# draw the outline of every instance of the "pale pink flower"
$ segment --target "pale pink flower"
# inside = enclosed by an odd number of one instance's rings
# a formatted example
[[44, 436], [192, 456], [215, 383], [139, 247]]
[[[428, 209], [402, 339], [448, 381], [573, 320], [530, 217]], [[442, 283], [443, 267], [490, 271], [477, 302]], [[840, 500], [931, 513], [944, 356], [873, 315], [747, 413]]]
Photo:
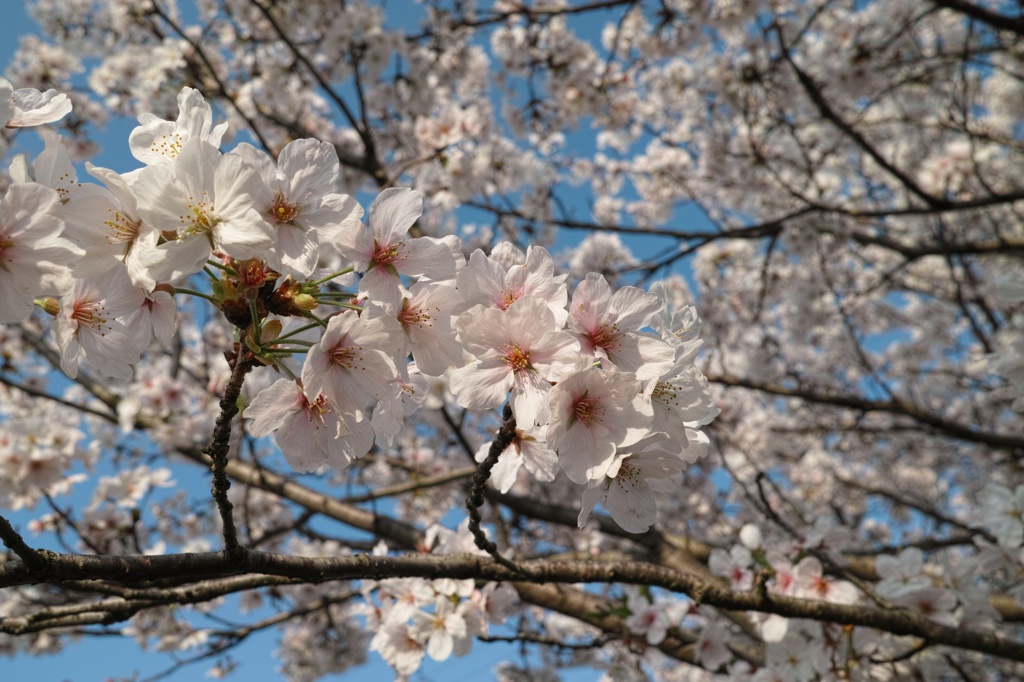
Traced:
[[1000, 546], [1009, 551], [1017, 550], [1024, 542], [1024, 485], [1018, 485], [1012, 493], [1006, 486], [995, 483], [989, 483], [982, 490], [979, 496], [982, 506], [984, 527], [994, 534]]
[[412, 354], [420, 370], [425, 374], [433, 376], [443, 375], [450, 366], [463, 364], [462, 346], [456, 340], [451, 321], [452, 312], [461, 298], [458, 292], [451, 284], [418, 282], [409, 289], [409, 297], [402, 299], [396, 318], [405, 332], [405, 341], [400, 352], [403, 357]]
[[626, 455], [616, 453], [616, 448], [632, 444], [647, 435], [651, 421], [650, 405], [638, 400], [639, 383], [633, 374], [588, 367], [561, 380], [550, 392], [551, 417], [547, 433], [547, 443], [559, 453], [559, 464], [573, 482], [581, 484], [614, 476], [621, 461]]
[[7, 79], [0, 77], [0, 127], [14, 128], [35, 126], [58, 121], [72, 110], [72, 104], [67, 95], [52, 89], [43, 92], [30, 88], [14, 89], [12, 84]]
[[422, 199], [419, 192], [405, 188], [389, 188], [380, 193], [371, 206], [368, 228], [357, 222], [339, 232], [335, 245], [342, 255], [354, 263], [356, 271], [365, 273], [360, 283], [360, 291], [365, 292], [369, 300], [382, 305], [390, 310], [396, 309], [403, 297], [410, 297], [401, 280], [401, 275], [423, 277], [436, 281], [450, 279], [455, 276], [456, 262], [451, 248], [443, 240], [424, 237], [409, 237], [408, 231], [422, 213]]
[[489, 623], [499, 625], [503, 623], [518, 610], [519, 596], [515, 589], [506, 583], [489, 582], [481, 589], [473, 594], [473, 599], [481, 602], [485, 614]]
[[[536, 426], [528, 428], [517, 428], [515, 435], [506, 449], [502, 451], [497, 462], [491, 470], [490, 482], [502, 493], [507, 493], [516, 482], [520, 468], [524, 466], [538, 481], [547, 482], [554, 480], [558, 469], [557, 454], [546, 446], [541, 428]], [[476, 453], [475, 460], [482, 463], [487, 457], [492, 441], [488, 441]]]
[[653, 422], [652, 429], [666, 433], [672, 442], [683, 448], [687, 446], [689, 434], [693, 433], [692, 427], [699, 424], [708, 424], [720, 411], [714, 404], [707, 379], [697, 368], [691, 365], [677, 364], [670, 371], [656, 381], [652, 380], [647, 384], [653, 410]]
[[749, 590], [753, 583], [754, 572], [753, 567], [753, 559], [750, 551], [744, 545], [734, 545], [728, 553], [720, 549], [713, 549], [709, 557], [708, 565], [711, 572], [728, 580], [732, 588], [738, 590]]
[[78, 261], [73, 268], [74, 276], [81, 278], [95, 278], [123, 263], [133, 283], [151, 292], [156, 283], [138, 260], [141, 249], [137, 246], [141, 237], [147, 233], [152, 244], [156, 243], [157, 235], [153, 229], [145, 226], [138, 208], [138, 199], [123, 177], [113, 171], [86, 163], [87, 171], [106, 185], [106, 190], [102, 190], [84, 195], [74, 194], [62, 211], [67, 227], [67, 236], [74, 240], [89, 256]]
[[468, 264], [456, 277], [456, 286], [464, 300], [458, 312], [468, 310], [477, 304], [506, 310], [513, 303], [523, 297], [532, 295], [546, 303], [554, 316], [556, 326], [560, 328], [564, 326], [568, 313], [565, 309], [567, 294], [564, 274], [555, 276], [553, 260], [548, 252], [540, 247], [530, 246], [524, 262], [512, 264], [506, 269], [498, 259], [486, 256], [480, 249], [471, 254]]
[[239, 154], [253, 166], [259, 180], [252, 188], [253, 201], [256, 208], [273, 228], [274, 247], [266, 253], [266, 262], [277, 271], [301, 280], [312, 274], [320, 258], [320, 245], [335, 241], [339, 233], [357, 226], [364, 211], [353, 198], [341, 193], [341, 180], [339, 162], [334, 145], [312, 139], [299, 139], [289, 143], [281, 150], [276, 164], [270, 156], [248, 144], [241, 144], [232, 152]]
[[571, 335], [557, 328], [552, 314], [544, 302], [532, 296], [519, 300], [505, 311], [479, 306], [459, 316], [455, 324], [462, 345], [477, 358], [465, 367], [454, 370], [450, 376], [450, 387], [462, 406], [471, 409], [489, 409], [502, 405], [511, 388], [511, 404], [518, 423], [526, 427], [547, 422], [549, 411], [546, 396], [552, 384], [578, 356], [579, 344]]
[[732, 654], [728, 647], [733, 635], [724, 624], [718, 621], [704, 623], [700, 630], [694, 652], [697, 659], [705, 669], [712, 671], [731, 660]]
[[132, 374], [132, 366], [139, 361], [142, 348], [138, 344], [136, 337], [122, 322], [142, 305], [145, 295], [143, 290], [132, 285], [124, 271], [115, 269], [97, 281], [78, 280], [72, 289], [61, 298], [61, 310], [52, 323], [54, 334], [61, 351], [61, 368], [71, 379], [77, 376], [80, 359], [85, 356], [97, 371], [106, 376], [127, 380]]
[[794, 596], [841, 604], [852, 604], [859, 600], [859, 593], [856, 587], [850, 582], [830, 579], [824, 576], [821, 563], [816, 557], [806, 556], [794, 568], [794, 576], [796, 581], [794, 587]]
[[421, 578], [394, 578], [382, 580], [377, 584], [381, 601], [387, 604], [387, 619], [394, 621], [405, 621], [412, 617], [416, 610], [429, 605], [435, 600], [436, 594], [427, 581]]
[[154, 337], [160, 344], [168, 344], [177, 330], [177, 312], [176, 299], [165, 291], [159, 290], [147, 294], [137, 310], [127, 317], [124, 321], [127, 328], [135, 335], [138, 346], [144, 349]]
[[412, 636], [426, 645], [426, 652], [433, 659], [439, 661], [445, 660], [452, 654], [455, 638], [464, 638], [467, 634], [467, 624], [462, 614], [456, 611], [450, 599], [441, 596], [436, 600], [433, 614], [418, 610], [412, 616], [412, 623], [409, 630]]
[[399, 434], [405, 423], [405, 418], [418, 410], [425, 400], [429, 391], [428, 380], [419, 372], [415, 363], [409, 363], [406, 379], [399, 378], [393, 383], [391, 397], [380, 400], [371, 417], [371, 423], [377, 443], [389, 447], [394, 443], [395, 436]]
[[332, 403], [322, 393], [310, 402], [303, 390], [295, 381], [283, 378], [261, 391], [245, 409], [244, 416], [252, 420], [248, 429], [250, 434], [257, 437], [273, 436], [275, 442], [291, 466], [298, 471], [313, 471], [326, 463], [342, 469], [349, 463], [346, 458], [338, 459], [338, 440], [349, 433], [347, 426]]
[[431, 547], [436, 543], [432, 551], [435, 554], [453, 554], [464, 553], [487, 556], [487, 552], [477, 547], [473, 536], [469, 529], [469, 518], [465, 517], [454, 531], [438, 524], [434, 524], [426, 530], [424, 542], [426, 547]]
[[419, 668], [425, 653], [425, 648], [422, 642], [414, 637], [409, 626], [404, 622], [388, 622], [378, 629], [371, 641], [369, 647], [371, 651], [378, 651], [384, 660], [400, 675], [411, 675]]
[[808, 682], [815, 677], [816, 672], [824, 669], [827, 664], [827, 659], [821, 643], [811, 642], [800, 632], [791, 632], [781, 641], [768, 644], [766, 650], [766, 660], [770, 669], [781, 675], [782, 679], [798, 682]]
[[339, 411], [346, 422], [352, 420], [363, 421], [369, 399], [386, 400], [391, 397], [392, 385], [398, 378], [394, 357], [401, 346], [404, 334], [399, 324], [392, 317], [363, 318], [353, 311], [346, 311], [332, 317], [319, 342], [308, 351], [302, 370], [302, 382], [308, 398], [316, 399], [322, 392]]
[[644, 381], [660, 377], [673, 367], [675, 354], [674, 349], [655, 335], [639, 332], [662, 305], [660, 299], [635, 287], [622, 287], [613, 294], [608, 283], [602, 275], [592, 272], [576, 288], [569, 308], [568, 327], [580, 340], [584, 352], [609, 361], [616, 368], [625, 372], [633, 372], [639, 380]]
[[603, 504], [617, 524], [626, 531], [636, 533], [646, 532], [657, 519], [656, 492], [673, 492], [678, 489], [682, 471], [686, 466], [686, 461], [673, 449], [661, 434], [645, 439], [639, 443], [619, 450], [620, 454], [629, 454], [621, 462], [615, 475], [607, 477], [602, 481], [592, 481], [587, 489], [583, 492], [581, 509], [578, 519], [578, 527], [583, 528], [597, 502]]
[[924, 564], [924, 553], [918, 548], [911, 547], [905, 549], [896, 557], [885, 555], [881, 555], [876, 558], [875, 564], [877, 572], [882, 579], [876, 586], [876, 592], [881, 596], [887, 599], [893, 599], [921, 589], [931, 587], [931, 581], [922, 573]]
[[168, 487], [173, 485], [172, 472], [166, 468], [150, 469], [146, 464], [138, 467], [120, 472], [115, 476], [105, 476], [101, 477], [97, 486], [90, 509], [94, 509], [107, 499], [120, 507], [129, 508], [135, 507], [150, 490], [155, 487]]
[[59, 201], [56, 191], [37, 184], [16, 183], [9, 187], [0, 208], [0, 323], [18, 322], [28, 317], [33, 309], [33, 295], [45, 293], [59, 293], [58, 287], [71, 282], [68, 265], [84, 253], [68, 240], [59, 236], [64, 226], [63, 222], [52, 213]]
[[161, 165], [175, 161], [189, 140], [198, 139], [215, 148], [219, 148], [223, 136], [227, 129], [228, 123], [224, 122], [214, 127], [212, 121], [212, 109], [199, 91], [185, 86], [178, 94], [179, 116], [175, 122], [167, 121], [147, 112], [138, 116], [140, 125], [133, 130], [129, 137], [130, 151], [135, 158], [148, 165]]
[[273, 244], [271, 228], [252, 205], [251, 192], [256, 181], [255, 170], [239, 155], [231, 153], [222, 156], [214, 147], [198, 138], [186, 142], [172, 164], [143, 167], [133, 188], [138, 198], [141, 215], [146, 222], [161, 233], [166, 242], [148, 245], [140, 255], [141, 262], [155, 281], [166, 282], [198, 272], [216, 249], [237, 260], [263, 257]]
[[672, 624], [669, 617], [666, 603], [652, 602], [634, 586], [627, 586], [626, 590], [627, 598], [627, 607], [631, 613], [624, 623], [629, 630], [636, 634], [644, 635], [649, 645], [658, 646], [665, 639], [668, 629]]
[[894, 604], [907, 607], [922, 614], [927, 618], [942, 625], [951, 626], [957, 626], [957, 618], [953, 612], [958, 602], [956, 594], [951, 590], [930, 586], [925, 588], [903, 593], [893, 600]]

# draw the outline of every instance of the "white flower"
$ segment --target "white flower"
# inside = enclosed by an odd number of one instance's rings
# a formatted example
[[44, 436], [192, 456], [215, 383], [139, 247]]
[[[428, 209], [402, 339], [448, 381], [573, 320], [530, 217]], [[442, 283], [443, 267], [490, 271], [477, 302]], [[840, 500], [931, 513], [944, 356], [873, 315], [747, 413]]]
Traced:
[[81, 278], [96, 278], [123, 262], [133, 283], [151, 292], [156, 284], [139, 261], [140, 249], [137, 245], [144, 232], [149, 232], [153, 244], [157, 236], [151, 228], [145, 229], [138, 207], [137, 197], [122, 177], [113, 171], [86, 163], [87, 171], [106, 185], [107, 191], [102, 190], [81, 196], [76, 193], [62, 211], [67, 227], [67, 235], [83, 248], [89, 256], [78, 261], [73, 268], [74, 276]]
[[175, 122], [166, 121], [151, 113], [143, 113], [138, 118], [140, 125], [133, 130], [129, 137], [129, 145], [132, 155], [140, 161], [151, 166], [174, 162], [190, 140], [200, 140], [216, 149], [220, 146], [221, 140], [228, 127], [227, 121], [215, 127], [212, 124], [212, 110], [199, 91], [185, 86], [178, 94], [179, 116]]
[[[542, 432], [538, 426], [524, 429], [518, 427], [512, 440], [502, 453], [491, 471], [490, 481], [502, 493], [507, 493], [516, 482], [520, 467], [523, 466], [540, 481], [547, 482], [554, 480], [558, 470], [556, 453], [545, 446]], [[477, 462], [485, 461], [493, 441], [488, 441], [478, 450], [475, 456]]]
[[629, 532], [636, 533], [645, 533], [657, 518], [655, 491], [671, 492], [677, 489], [686, 462], [674, 448], [664, 449], [669, 443], [661, 434], [647, 438], [632, 446], [620, 449], [619, 453], [628, 455], [620, 464], [616, 473], [599, 482], [593, 482], [583, 493], [581, 511], [578, 518], [578, 527], [583, 528], [594, 506], [599, 502], [603, 504], [620, 527]]
[[924, 555], [920, 549], [911, 547], [902, 551], [898, 557], [883, 555], [878, 556], [875, 563], [877, 572], [882, 579], [876, 586], [876, 592], [881, 596], [887, 599], [893, 599], [931, 586], [931, 582], [922, 572], [924, 561]]
[[161, 233], [167, 242], [148, 246], [139, 256], [153, 280], [165, 282], [199, 272], [215, 248], [236, 259], [263, 258], [274, 243], [270, 228], [252, 205], [251, 191], [256, 180], [255, 171], [240, 155], [230, 153], [222, 156], [214, 147], [199, 139], [192, 139], [185, 143], [173, 164], [145, 167], [140, 173], [134, 185], [143, 219]]
[[568, 327], [580, 339], [583, 351], [607, 360], [620, 371], [635, 373], [638, 380], [645, 381], [660, 377], [673, 367], [675, 355], [674, 349], [655, 335], [639, 333], [662, 304], [659, 298], [634, 287], [622, 287], [613, 294], [608, 283], [602, 275], [592, 272], [575, 289], [569, 309]]
[[601, 480], [608, 476], [614, 477], [625, 454], [616, 454], [616, 448], [637, 442], [648, 433], [651, 418], [648, 405], [637, 404], [639, 384], [632, 374], [588, 367], [561, 380], [550, 392], [551, 417], [547, 433], [547, 442], [558, 452], [560, 465], [572, 481], [579, 484]]
[[568, 314], [565, 308], [567, 293], [564, 274], [555, 276], [553, 260], [548, 252], [540, 247], [530, 246], [524, 262], [511, 264], [506, 270], [499, 260], [506, 250], [496, 247], [490, 258], [479, 250], [473, 252], [467, 265], [456, 277], [456, 286], [465, 301], [460, 310], [462, 312], [478, 305], [507, 309], [513, 303], [523, 297], [532, 295], [545, 302], [554, 316], [556, 326], [560, 328], [564, 326]]
[[371, 417], [371, 423], [377, 442], [390, 447], [405, 424], [405, 417], [416, 412], [426, 399], [430, 388], [426, 377], [420, 373], [414, 362], [408, 365], [408, 378], [396, 380], [392, 386], [392, 396], [386, 399], [380, 400]]
[[417, 609], [427, 606], [435, 600], [435, 593], [426, 580], [419, 578], [394, 578], [382, 580], [378, 583], [379, 594], [382, 601], [386, 606], [386, 620], [396, 622], [404, 622], [411, 618]]
[[488, 409], [500, 406], [511, 388], [511, 404], [518, 423], [526, 427], [547, 422], [549, 413], [546, 395], [565, 367], [570, 366], [578, 356], [579, 344], [572, 336], [556, 327], [554, 318], [546, 304], [533, 296], [519, 300], [505, 311], [479, 306], [459, 316], [455, 324], [460, 339], [467, 350], [477, 357], [472, 363], [451, 372], [450, 387], [462, 406], [471, 409]]
[[168, 344], [177, 330], [177, 310], [175, 298], [165, 291], [154, 291], [145, 295], [139, 307], [124, 320], [125, 327], [134, 335], [137, 347], [144, 349], [148, 346], [151, 340], [155, 337], [159, 343]]
[[339, 161], [333, 144], [312, 139], [293, 140], [281, 150], [276, 164], [266, 153], [247, 144], [241, 144], [232, 152], [239, 154], [254, 166], [259, 180], [252, 189], [255, 207], [273, 228], [275, 244], [266, 256], [267, 263], [276, 270], [301, 280], [311, 275], [319, 262], [321, 245], [335, 240], [340, 232], [358, 226], [363, 211], [353, 198], [340, 192], [341, 184]]
[[714, 405], [707, 379], [696, 367], [680, 363], [674, 366], [671, 371], [656, 381], [652, 380], [648, 385], [653, 411], [653, 430], [665, 432], [676, 446], [685, 448], [694, 432], [692, 427], [697, 424], [707, 424], [720, 412]]
[[409, 289], [410, 296], [403, 299], [396, 318], [405, 331], [406, 340], [400, 352], [402, 356], [412, 354], [420, 370], [427, 375], [436, 376], [443, 375], [451, 365], [460, 365], [463, 361], [462, 346], [457, 342], [451, 322], [452, 311], [461, 299], [457, 290], [449, 284], [418, 282]]
[[859, 592], [853, 584], [846, 581], [831, 580], [824, 577], [821, 563], [816, 557], [808, 556], [800, 560], [794, 568], [793, 574], [795, 578], [794, 596], [825, 601], [840, 604], [852, 604], [859, 600]]
[[809, 682], [814, 676], [816, 671], [820, 670], [827, 664], [827, 659], [821, 645], [813, 642], [808, 642], [807, 638], [800, 632], [791, 632], [780, 642], [768, 643], [766, 650], [766, 661], [770, 669], [780, 674], [783, 679], [799, 682]]
[[647, 597], [641, 594], [635, 586], [628, 586], [626, 590], [627, 598], [627, 606], [631, 615], [623, 622], [631, 632], [645, 636], [648, 643], [653, 646], [660, 644], [666, 638], [667, 630], [671, 625], [666, 606], [662, 603], [649, 601]]
[[717, 620], [706, 624], [701, 628], [695, 648], [695, 656], [705, 669], [713, 671], [730, 660], [732, 655], [728, 645], [733, 636], [725, 625]]
[[58, 293], [58, 288], [71, 281], [67, 264], [82, 256], [82, 251], [69, 241], [59, 236], [64, 226], [63, 222], [51, 213], [59, 201], [56, 191], [37, 184], [16, 183], [9, 187], [0, 208], [0, 323], [19, 322], [29, 316], [33, 309], [33, 296], [42, 293]]
[[400, 280], [400, 275], [428, 277], [435, 281], [450, 279], [455, 276], [456, 261], [451, 249], [443, 240], [424, 237], [415, 238], [407, 236], [409, 230], [422, 213], [422, 199], [419, 192], [405, 188], [389, 188], [380, 193], [371, 206], [368, 229], [358, 222], [338, 233], [336, 245], [341, 255], [353, 261], [356, 271], [365, 273], [360, 283], [360, 290], [366, 293], [370, 301], [380, 304], [390, 310], [395, 310], [403, 298], [410, 296]]
[[460, 639], [467, 635], [467, 624], [462, 614], [456, 611], [451, 600], [445, 597], [439, 597], [435, 603], [434, 613], [429, 613], [422, 611], [417, 611], [413, 614], [410, 629], [412, 636], [426, 645], [426, 652], [433, 659], [439, 661], [445, 660], [452, 654], [456, 637]]
[[332, 316], [320, 341], [308, 351], [302, 370], [302, 381], [307, 397], [314, 400], [322, 393], [337, 407], [346, 423], [353, 419], [359, 421], [363, 420], [367, 403], [372, 399], [385, 400], [391, 397], [392, 384], [397, 380], [397, 371], [393, 357], [401, 346], [404, 335], [399, 324], [392, 317], [362, 318], [351, 310]]
[[951, 626], [957, 625], [957, 620], [953, 612], [958, 602], [956, 594], [950, 590], [930, 586], [925, 588], [903, 593], [894, 599], [894, 603], [902, 606], [906, 606], [922, 614], [929, 619], [942, 625]]
[[732, 588], [738, 590], [749, 590], [753, 583], [753, 559], [750, 551], [744, 545], [734, 545], [728, 553], [720, 549], [715, 549], [710, 553], [708, 564], [710, 571], [714, 574], [728, 579]]
[[58, 121], [72, 110], [72, 104], [67, 96], [52, 89], [45, 92], [30, 88], [14, 89], [12, 84], [7, 79], [0, 77], [0, 127], [14, 128], [41, 125]]
[[71, 378], [76, 378], [81, 357], [87, 357], [94, 368], [105, 376], [128, 380], [132, 374], [131, 366], [139, 361], [141, 349], [134, 334], [127, 329], [121, 320], [128, 317], [140, 307], [146, 295], [143, 290], [133, 286], [124, 271], [115, 269], [97, 281], [77, 280], [72, 289], [61, 298], [61, 311], [52, 323], [57, 342], [61, 350], [61, 368]]
[[310, 402], [302, 388], [294, 380], [281, 379], [259, 392], [245, 410], [245, 417], [252, 420], [248, 430], [250, 434], [257, 437], [264, 437], [273, 434], [274, 440], [291, 466], [298, 471], [312, 471], [328, 463], [336, 468], [344, 468], [349, 462], [347, 458], [339, 458], [338, 439], [349, 434], [349, 430], [332, 403], [322, 393]]
[[401, 675], [410, 675], [416, 671], [421, 663], [425, 652], [423, 644], [413, 636], [408, 625], [403, 622], [390, 622], [383, 625], [376, 633], [370, 643], [370, 650], [378, 651], [386, 662], [390, 665]]
[[982, 490], [980, 496], [984, 516], [983, 521], [985, 527], [995, 535], [1000, 546], [1009, 551], [1014, 551], [1024, 543], [1024, 485], [1018, 485], [1013, 492], [998, 483], [989, 483]]

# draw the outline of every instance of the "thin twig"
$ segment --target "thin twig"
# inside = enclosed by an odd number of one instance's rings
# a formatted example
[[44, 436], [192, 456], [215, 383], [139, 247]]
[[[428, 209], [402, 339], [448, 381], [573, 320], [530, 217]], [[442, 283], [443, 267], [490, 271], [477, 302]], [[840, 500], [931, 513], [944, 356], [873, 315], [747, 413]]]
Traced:
[[226, 473], [232, 426], [233, 421], [238, 412], [238, 400], [245, 376], [253, 367], [252, 361], [240, 350], [233, 367], [231, 377], [225, 389], [224, 397], [220, 401], [221, 412], [217, 419], [211, 442], [203, 451], [212, 461], [211, 469], [213, 474], [212, 494], [217, 504], [222, 521], [225, 550], [232, 553], [241, 549], [232, 516], [232, 504], [227, 496], [231, 483]]
[[509, 404], [506, 404], [503, 414], [503, 423], [490, 447], [486, 459], [480, 463], [477, 472], [473, 475], [471, 490], [466, 502], [470, 518], [469, 529], [473, 535], [477, 547], [487, 552], [499, 563], [511, 570], [518, 571], [517, 566], [500, 554], [496, 544], [488, 539], [481, 528], [481, 519], [480, 508], [484, 502], [484, 488], [492, 470], [502, 452], [511, 444], [516, 434], [516, 421]]

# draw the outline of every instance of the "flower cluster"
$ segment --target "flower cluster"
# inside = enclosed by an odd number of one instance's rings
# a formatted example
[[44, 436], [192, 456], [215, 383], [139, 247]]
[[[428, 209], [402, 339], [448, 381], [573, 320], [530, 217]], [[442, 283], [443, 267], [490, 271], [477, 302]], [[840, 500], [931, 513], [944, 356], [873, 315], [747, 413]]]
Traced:
[[[473, 580], [398, 578], [378, 581], [362, 581], [361, 588], [366, 604], [356, 612], [366, 617], [368, 628], [376, 632], [370, 643], [370, 649], [377, 651], [399, 675], [410, 675], [418, 669], [425, 656], [437, 661], [444, 661], [452, 655], [459, 657], [469, 654], [474, 638], [488, 635], [490, 625], [500, 625], [518, 609], [516, 591], [506, 584], [489, 583], [477, 589]], [[468, 525], [465, 521], [456, 532], [433, 525], [427, 532], [427, 544], [437, 543], [433, 550], [436, 555], [460, 552], [479, 553], [468, 530]], [[376, 554], [387, 554], [387, 548], [382, 544], [375, 549]]]
[[[675, 310], [666, 295], [627, 286], [614, 290], [603, 275], [591, 272], [571, 291], [547, 250], [532, 246], [524, 253], [508, 243], [464, 257], [458, 238], [418, 236], [412, 229], [423, 210], [418, 191], [388, 188], [374, 199], [365, 225], [359, 204], [344, 193], [334, 145], [307, 139], [289, 142], [275, 159], [245, 143], [226, 153], [219, 149], [227, 124], [214, 125], [210, 106], [198, 91], [186, 88], [179, 93], [177, 121], [142, 115], [128, 142], [143, 167], [126, 173], [87, 166], [104, 185], [81, 183], [58, 135], [48, 134], [32, 178], [25, 160], [5, 200], [2, 285], [13, 294], [3, 298], [2, 321], [17, 322], [31, 314], [33, 299], [50, 314], [64, 372], [73, 379], [84, 361], [96, 374], [127, 380], [151, 341], [166, 342], [174, 330], [177, 295], [207, 297], [236, 328], [236, 359], [274, 367], [285, 375], [251, 398], [245, 412], [252, 436], [271, 436], [296, 470], [343, 469], [378, 442], [389, 444], [423, 401], [415, 395], [422, 377], [445, 377], [459, 405], [470, 410], [491, 410], [510, 403], [518, 433], [495, 467], [495, 486], [507, 492], [522, 465], [544, 482], [561, 472], [584, 488], [580, 526], [600, 501], [624, 529], [642, 533], [657, 519], [654, 491], [672, 491], [686, 465], [704, 454], [708, 441], [699, 428], [717, 415], [706, 380], [695, 366], [700, 323], [691, 307]], [[360, 276], [353, 286], [341, 285], [352, 271]], [[50, 106], [53, 117], [65, 110]]]

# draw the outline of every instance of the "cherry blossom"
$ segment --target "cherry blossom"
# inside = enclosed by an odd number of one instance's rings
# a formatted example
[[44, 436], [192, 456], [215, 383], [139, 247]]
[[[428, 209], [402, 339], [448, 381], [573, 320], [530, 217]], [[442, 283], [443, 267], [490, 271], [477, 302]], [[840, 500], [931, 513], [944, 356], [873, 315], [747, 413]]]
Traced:
[[442, 597], [435, 602], [433, 614], [418, 610], [412, 615], [413, 623], [409, 630], [412, 636], [425, 644], [427, 654], [435, 660], [442, 661], [448, 658], [453, 652], [455, 641], [467, 637], [467, 626], [465, 618], [461, 614], [456, 612], [450, 600]]
[[[763, 1], [550, 3], [431, 3], [394, 7], [361, 3], [154, 3], [140, 14], [125, 3], [35, 1], [32, 12], [42, 35], [21, 37], [0, 87], [0, 155], [10, 154], [0, 227], [0, 481], [7, 577], [0, 603], [0, 652], [74, 657], [80, 633], [120, 633], [175, 657], [155, 678], [196, 662], [217, 677], [245, 669], [257, 629], [275, 637], [279, 674], [290, 680], [321, 680], [379, 655], [404, 679], [471, 651], [494, 658], [506, 638], [527, 652], [513, 664], [494, 660], [499, 679], [550, 679], [575, 666], [608, 681], [1017, 678], [1024, 595], [1024, 514], [1019, 482], [1024, 354], [1020, 125], [1024, 112], [1019, 19], [1006, 3]], [[125, 148], [114, 115], [140, 115], [128, 144], [137, 162], [79, 176], [76, 166], [102, 150]], [[15, 127], [49, 121], [39, 156], [24, 153], [37, 141]]]
[[339, 457], [338, 439], [351, 433], [338, 410], [322, 393], [312, 400], [308, 399], [302, 387], [292, 380], [280, 379], [259, 393], [246, 408], [246, 416], [252, 419], [248, 429], [251, 434], [258, 437], [273, 435], [276, 443], [292, 467], [300, 471], [315, 470], [326, 463], [342, 468], [348, 464], [347, 460]]
[[531, 296], [519, 300], [507, 309], [477, 307], [459, 316], [454, 325], [463, 346], [477, 358], [467, 365], [452, 372], [450, 380], [451, 389], [463, 406], [472, 409], [487, 409], [499, 406], [511, 390], [511, 405], [519, 423], [527, 427], [548, 422], [549, 415], [547, 395], [552, 383], [573, 363], [578, 354], [579, 345], [571, 335], [556, 328], [554, 317], [544, 302]]
[[51, 89], [44, 92], [30, 88], [14, 89], [12, 83], [5, 78], [0, 77], [0, 127], [17, 128], [35, 126], [58, 121], [72, 111], [72, 103], [66, 94]]
[[316, 400], [321, 393], [334, 405], [345, 422], [362, 421], [366, 413], [366, 403], [371, 399], [384, 400], [390, 398], [389, 388], [398, 378], [393, 356], [402, 343], [403, 331], [395, 319], [385, 316], [365, 320], [353, 312], [343, 312], [331, 318], [321, 339], [307, 354], [302, 371], [303, 388], [308, 399]]
[[41, 293], [57, 293], [71, 280], [67, 265], [84, 254], [68, 240], [59, 236], [64, 226], [61, 220], [51, 213], [59, 200], [56, 192], [40, 185], [17, 183], [8, 188], [0, 212], [0, 323], [16, 322], [28, 317], [33, 307], [32, 296]]
[[455, 260], [449, 247], [441, 241], [426, 237], [409, 237], [408, 232], [422, 212], [422, 199], [419, 193], [410, 189], [392, 188], [381, 192], [371, 205], [368, 228], [360, 224], [339, 232], [336, 245], [342, 255], [352, 260], [357, 271], [365, 273], [360, 283], [361, 290], [367, 293], [370, 299], [389, 308], [397, 307], [403, 297], [409, 297], [409, 293], [400, 280], [401, 275], [428, 277], [433, 280], [447, 279], [455, 275]]
[[141, 307], [146, 293], [132, 285], [123, 271], [115, 270], [95, 282], [80, 280], [60, 299], [60, 311], [53, 323], [54, 333], [61, 350], [61, 368], [71, 379], [77, 376], [81, 358], [87, 358], [94, 369], [105, 376], [126, 380], [132, 376], [132, 367], [139, 359], [142, 348], [137, 337], [122, 322]]
[[1009, 550], [1014, 550], [1024, 544], [1024, 485], [1018, 485], [1014, 491], [996, 483], [989, 483], [982, 491], [981, 501], [984, 514], [984, 523], [995, 535], [1000, 545]]
[[[514, 436], [508, 446], [500, 454], [497, 462], [492, 469], [490, 479], [500, 492], [507, 493], [517, 483], [519, 470], [522, 466], [539, 481], [554, 481], [558, 469], [557, 454], [546, 446], [542, 428], [534, 426], [527, 428], [517, 428]], [[482, 462], [487, 456], [492, 443], [488, 442], [481, 446], [474, 457], [477, 462]]]
[[558, 453], [560, 466], [574, 483], [583, 484], [615, 476], [626, 454], [616, 452], [616, 448], [631, 445], [646, 435], [651, 410], [638, 399], [638, 383], [632, 374], [600, 369], [592, 366], [577, 371], [565, 377], [550, 391], [551, 417], [547, 432], [547, 442]]
[[251, 203], [256, 177], [254, 169], [238, 154], [220, 155], [216, 148], [199, 138], [192, 138], [184, 143], [172, 163], [143, 168], [133, 186], [144, 221], [160, 232], [167, 241], [149, 244], [138, 257], [153, 279], [161, 281], [173, 280], [198, 272], [210, 257], [213, 249], [217, 249], [236, 259], [242, 260], [263, 255], [274, 244], [270, 228]]
[[342, 193], [337, 155], [333, 145], [310, 139], [292, 141], [282, 149], [276, 163], [265, 153], [249, 145], [239, 145], [235, 150], [252, 164], [260, 181], [249, 188], [255, 207], [274, 229], [274, 245], [267, 253], [267, 263], [281, 273], [301, 279], [309, 276], [319, 263], [321, 244], [334, 243], [338, 234], [351, 228], [362, 215], [362, 208], [350, 197]]
[[211, 107], [200, 91], [185, 86], [177, 95], [179, 114], [177, 120], [173, 122], [164, 120], [148, 112], [141, 114], [138, 118], [140, 125], [134, 129], [129, 137], [129, 147], [134, 157], [147, 165], [160, 165], [174, 162], [184, 150], [187, 143], [192, 140], [200, 140], [217, 149], [229, 125], [225, 121], [214, 127]]
[[624, 287], [612, 294], [607, 280], [599, 274], [591, 273], [578, 286], [573, 295], [568, 320], [569, 328], [580, 339], [584, 351], [606, 360], [620, 370], [634, 373], [641, 382], [662, 375], [672, 366], [673, 350], [654, 335], [642, 334], [638, 331], [647, 325], [660, 304], [657, 297], [633, 287]]

